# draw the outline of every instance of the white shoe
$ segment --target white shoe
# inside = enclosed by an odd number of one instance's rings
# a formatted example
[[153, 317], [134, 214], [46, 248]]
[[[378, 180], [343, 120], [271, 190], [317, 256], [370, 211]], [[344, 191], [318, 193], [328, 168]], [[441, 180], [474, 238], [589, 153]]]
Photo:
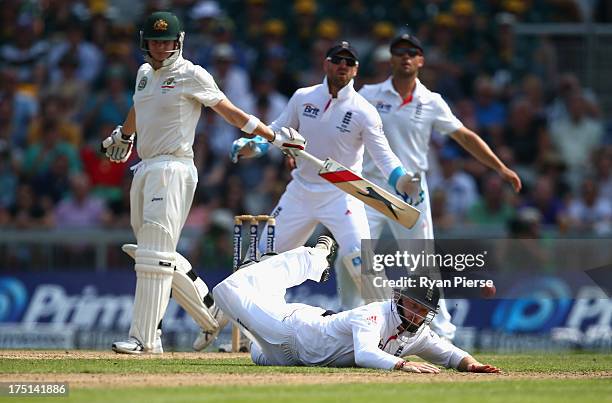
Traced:
[[163, 349], [161, 339], [161, 330], [157, 329], [157, 335], [154, 342], [153, 349], [146, 352], [141, 342], [137, 339], [133, 337], [129, 337], [127, 340], [115, 342], [112, 345], [112, 350], [120, 354], [163, 354]]
[[210, 309], [211, 314], [216, 321], [217, 321], [219, 325], [217, 329], [212, 332], [201, 330], [198, 336], [194, 342], [192, 346], [195, 351], [201, 351], [205, 349], [214, 342], [223, 328], [228, 324], [229, 320], [221, 310], [214, 304]]

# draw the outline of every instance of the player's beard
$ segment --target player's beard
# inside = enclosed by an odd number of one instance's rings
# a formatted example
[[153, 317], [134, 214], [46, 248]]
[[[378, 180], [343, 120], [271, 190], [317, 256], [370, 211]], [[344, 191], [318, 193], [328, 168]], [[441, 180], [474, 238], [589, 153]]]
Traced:
[[337, 88], [339, 89], [343, 88], [351, 81], [352, 77], [348, 74], [344, 77], [337, 75], [336, 75], [329, 77], [328, 76], [328, 80], [332, 86]]

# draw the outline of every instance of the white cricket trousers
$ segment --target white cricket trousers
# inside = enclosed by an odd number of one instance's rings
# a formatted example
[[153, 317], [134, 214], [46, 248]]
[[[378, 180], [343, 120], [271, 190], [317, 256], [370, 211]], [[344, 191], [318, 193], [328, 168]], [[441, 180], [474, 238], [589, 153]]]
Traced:
[[[417, 207], [421, 213], [419, 219], [413, 228], [408, 228], [388, 218], [384, 215], [368, 206], [366, 206], [366, 211], [372, 239], [379, 239], [386, 223], [388, 225], [395, 239], [434, 239], [433, 227], [428, 186], [425, 174], [421, 175], [421, 182], [425, 195], [424, 202], [418, 205]], [[430, 326], [439, 336], [451, 340], [455, 337], [456, 326], [451, 323], [451, 317], [449, 313], [444, 299], [440, 299], [439, 304], [439, 312], [434, 318]], [[395, 193], [388, 185], [385, 189], [395, 194]]]
[[164, 228], [171, 236], [175, 249], [192, 203], [198, 179], [197, 170], [192, 159], [163, 155], [141, 161], [134, 169], [134, 176], [130, 191], [131, 225], [136, 236], [144, 223], [154, 223]]
[[302, 246], [238, 270], [219, 284], [213, 290], [213, 296], [216, 304], [233, 322], [246, 330], [245, 334], [254, 339], [251, 348], [251, 355], [255, 363], [261, 365], [301, 365], [296, 353], [295, 334], [287, 319], [298, 309], [313, 308], [304, 304], [296, 303], [288, 304], [285, 300], [286, 289], [299, 285], [308, 279], [318, 281], [328, 264], [326, 259], [327, 251], [317, 248], [311, 248]]
[[[276, 219], [276, 248], [279, 253], [295, 248], [304, 244], [312, 234], [317, 224], [321, 223], [330, 231], [337, 242], [339, 247], [335, 270], [341, 306], [344, 311], [364, 304], [360, 293], [353, 280], [342, 264], [342, 257], [353, 252], [361, 250], [361, 239], [370, 239], [370, 232], [363, 202], [347, 194], [331, 184], [312, 184], [307, 187], [294, 179], [288, 185], [272, 214]], [[265, 237], [261, 238], [259, 249], [265, 250]]]

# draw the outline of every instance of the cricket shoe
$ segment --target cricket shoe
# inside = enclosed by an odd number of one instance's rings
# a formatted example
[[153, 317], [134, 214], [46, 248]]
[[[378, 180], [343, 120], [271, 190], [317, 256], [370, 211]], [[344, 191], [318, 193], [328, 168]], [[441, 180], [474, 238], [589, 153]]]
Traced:
[[156, 337], [153, 345], [153, 349], [149, 351], [145, 351], [143, 344], [137, 339], [133, 337], [129, 337], [127, 340], [115, 342], [112, 345], [112, 350], [117, 353], [122, 354], [163, 354], [163, 349], [161, 339], [161, 330], [158, 328]]
[[337, 249], [337, 244], [334, 239], [325, 235], [323, 235], [318, 238], [315, 248], [322, 249], [326, 250], [328, 252], [327, 257], [328, 266], [324, 270], [321, 277], [320, 282], [328, 281], [331, 273], [331, 268], [333, 264], [335, 257]]
[[222, 310], [215, 305], [214, 305], [209, 309], [214, 319], [218, 322], [219, 326], [215, 331], [209, 331], [201, 330], [201, 331], [195, 341], [194, 341], [192, 346], [195, 351], [201, 351], [207, 348], [211, 344], [215, 341], [222, 329], [228, 324], [229, 320]]

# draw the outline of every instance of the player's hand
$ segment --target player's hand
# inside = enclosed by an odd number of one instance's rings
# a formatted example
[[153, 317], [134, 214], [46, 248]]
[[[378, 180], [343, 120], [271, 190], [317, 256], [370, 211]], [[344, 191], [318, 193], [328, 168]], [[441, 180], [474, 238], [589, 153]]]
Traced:
[[290, 127], [282, 127], [279, 131], [275, 132], [275, 137], [272, 143], [281, 149], [285, 153], [295, 157], [298, 151], [304, 150], [306, 146], [306, 141], [302, 135], [294, 129]]
[[500, 369], [490, 365], [486, 364], [476, 363], [472, 363], [467, 366], [467, 372], [482, 373], [500, 373], [501, 371]]
[[503, 179], [511, 184], [515, 192], [517, 193], [521, 190], [522, 186], [521, 180], [516, 172], [508, 168], [504, 168], [500, 173]]
[[133, 133], [127, 136], [122, 133], [122, 126], [118, 125], [108, 137], [104, 139], [101, 145], [101, 149], [110, 160], [111, 162], [120, 163], [127, 161], [131, 154], [135, 136]]
[[397, 369], [405, 372], [418, 373], [433, 373], [435, 374], [440, 373], [440, 369], [433, 365], [425, 362], [419, 362], [403, 361], [401, 365]]
[[253, 138], [245, 138], [243, 137], [236, 140], [232, 143], [232, 147], [230, 153], [230, 159], [236, 164], [240, 158], [256, 158], [266, 153], [269, 147], [269, 143], [261, 136], [257, 136]]
[[397, 194], [401, 196], [405, 202], [413, 206], [416, 206], [424, 202], [424, 191], [421, 186], [421, 177], [418, 173], [413, 176], [409, 174], [406, 174], [402, 176], [397, 180], [396, 189]]

